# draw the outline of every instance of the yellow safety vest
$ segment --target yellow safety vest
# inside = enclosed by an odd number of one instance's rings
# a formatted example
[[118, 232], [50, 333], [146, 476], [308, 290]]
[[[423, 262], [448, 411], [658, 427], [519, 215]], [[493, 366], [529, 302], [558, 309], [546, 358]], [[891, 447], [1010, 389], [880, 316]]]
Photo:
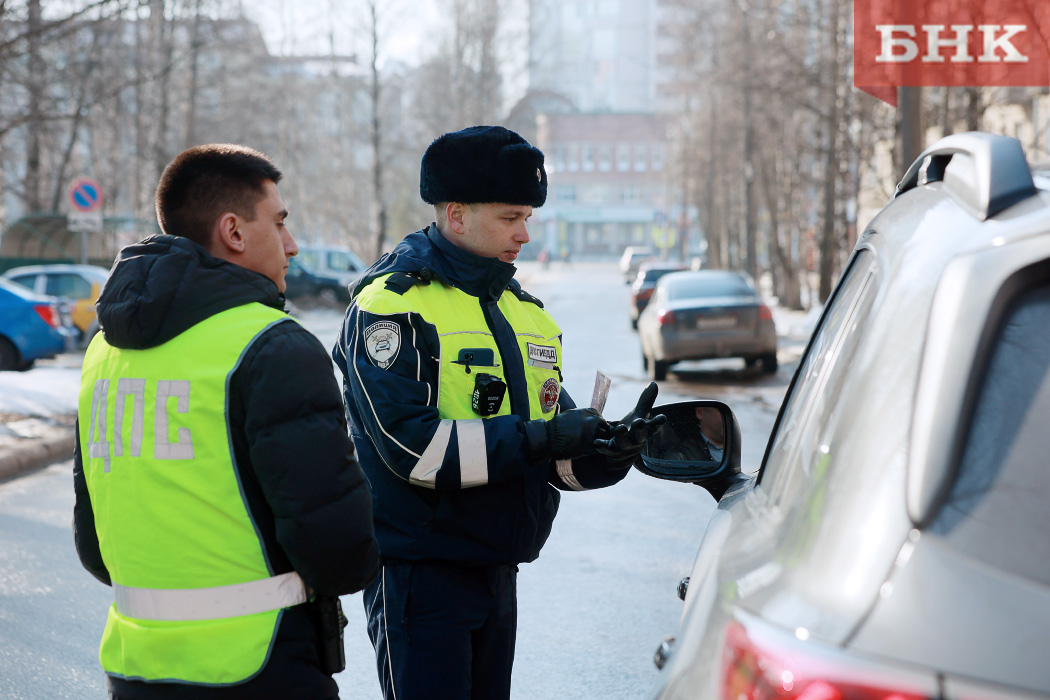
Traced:
[[143, 351], [112, 348], [99, 333], [86, 351], [79, 402], [79, 426], [82, 457], [102, 557], [112, 579], [116, 601], [110, 608], [100, 648], [100, 662], [107, 673], [131, 679], [166, 680], [197, 684], [234, 684], [258, 674], [267, 659], [282, 609], [307, 600], [304, 586], [295, 572], [273, 576], [244, 498], [233, 457], [229, 413], [229, 381], [252, 341], [273, 324], [294, 321], [284, 313], [261, 304], [250, 303], [212, 316], [165, 343]]
[[[504, 358], [488, 325], [478, 298], [436, 280], [429, 283], [413, 285], [402, 294], [386, 288], [387, 275], [375, 279], [355, 298], [359, 308], [376, 316], [416, 313], [436, 328], [440, 345], [440, 374], [437, 405], [441, 418], [455, 420], [479, 418], [473, 407], [473, 396], [477, 372], [487, 373], [507, 382], [507, 363], [511, 358]], [[506, 289], [498, 300], [498, 308], [513, 330], [524, 369], [530, 414], [527, 419], [550, 419], [554, 414], [561, 387], [560, 367], [562, 362], [561, 331], [549, 313], [536, 304], [522, 300]], [[494, 364], [472, 364], [468, 367], [458, 363], [460, 350], [491, 349]], [[522, 387], [511, 386], [495, 416], [513, 413], [509, 392], [521, 391]]]

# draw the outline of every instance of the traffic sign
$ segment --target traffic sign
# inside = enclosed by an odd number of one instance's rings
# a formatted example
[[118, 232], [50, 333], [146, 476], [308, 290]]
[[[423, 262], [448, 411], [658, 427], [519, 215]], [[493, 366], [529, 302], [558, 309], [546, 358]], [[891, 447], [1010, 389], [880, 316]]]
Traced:
[[68, 191], [69, 202], [74, 212], [95, 212], [101, 209], [103, 198], [101, 187], [95, 180], [88, 178], [78, 178], [71, 185]]

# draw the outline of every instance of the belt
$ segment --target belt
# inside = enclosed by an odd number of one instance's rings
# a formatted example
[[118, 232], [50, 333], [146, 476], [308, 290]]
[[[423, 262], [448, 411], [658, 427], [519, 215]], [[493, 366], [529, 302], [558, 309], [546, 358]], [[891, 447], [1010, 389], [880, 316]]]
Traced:
[[305, 586], [299, 575], [294, 571], [269, 578], [237, 584], [216, 587], [192, 589], [157, 589], [129, 587], [113, 584], [117, 612], [128, 617], [147, 620], [180, 621], [222, 619], [276, 610], [300, 604], [308, 600]]

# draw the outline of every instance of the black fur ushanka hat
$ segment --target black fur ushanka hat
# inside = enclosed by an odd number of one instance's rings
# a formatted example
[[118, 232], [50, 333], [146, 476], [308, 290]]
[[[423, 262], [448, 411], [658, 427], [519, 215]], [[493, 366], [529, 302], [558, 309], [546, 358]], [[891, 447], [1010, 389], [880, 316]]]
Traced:
[[547, 191], [547, 180], [542, 152], [516, 133], [501, 126], [474, 126], [459, 131], [447, 133], [434, 140], [424, 154], [421, 162], [420, 185], [420, 197], [427, 203], [457, 202], [465, 204], [500, 203], [538, 207], [544, 204]]

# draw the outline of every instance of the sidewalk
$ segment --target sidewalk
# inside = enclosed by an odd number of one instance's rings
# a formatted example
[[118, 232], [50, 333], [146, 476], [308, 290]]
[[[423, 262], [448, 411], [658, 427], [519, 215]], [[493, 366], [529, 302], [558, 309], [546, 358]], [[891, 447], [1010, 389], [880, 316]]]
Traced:
[[74, 432], [75, 416], [69, 415], [48, 418], [28, 417], [11, 414], [0, 413], [0, 483], [52, 463], [72, 458], [74, 446]]
[[61, 355], [53, 360], [41, 361], [29, 372], [0, 372], [0, 481], [5, 481], [55, 462], [71, 458], [73, 453], [75, 417], [81, 370], [82, 353]]

